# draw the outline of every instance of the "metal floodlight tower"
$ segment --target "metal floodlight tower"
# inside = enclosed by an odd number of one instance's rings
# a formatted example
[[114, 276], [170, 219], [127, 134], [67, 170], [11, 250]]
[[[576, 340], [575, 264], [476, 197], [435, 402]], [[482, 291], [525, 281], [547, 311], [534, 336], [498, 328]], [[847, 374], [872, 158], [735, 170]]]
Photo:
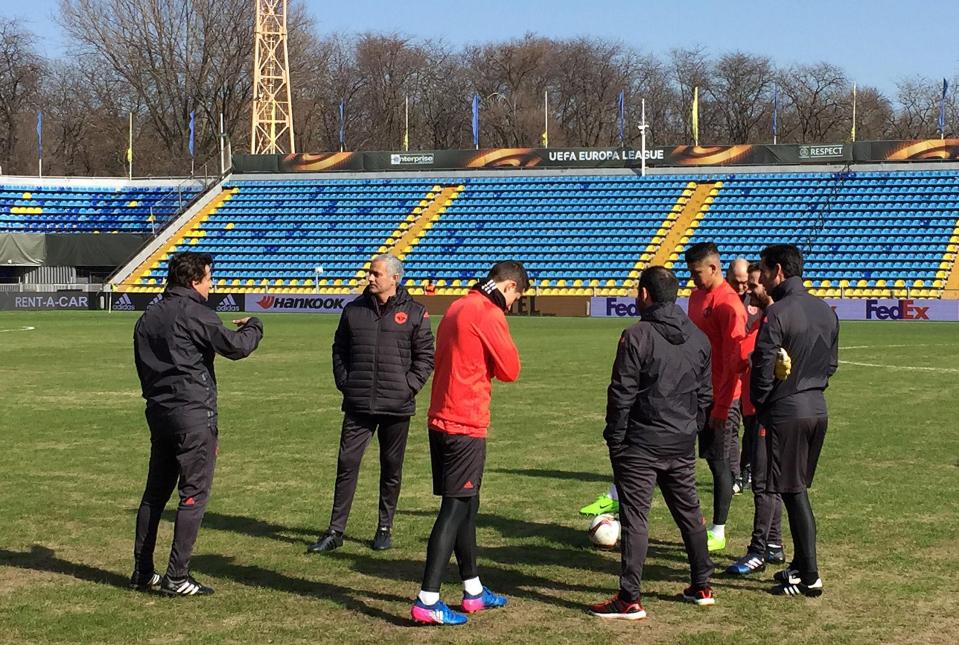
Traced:
[[[256, 4], [255, 49], [251, 142], [250, 150], [252, 154], [277, 154], [295, 152], [289, 66], [287, 20], [287, 0], [254, 0]], [[284, 143], [288, 136], [288, 146]]]

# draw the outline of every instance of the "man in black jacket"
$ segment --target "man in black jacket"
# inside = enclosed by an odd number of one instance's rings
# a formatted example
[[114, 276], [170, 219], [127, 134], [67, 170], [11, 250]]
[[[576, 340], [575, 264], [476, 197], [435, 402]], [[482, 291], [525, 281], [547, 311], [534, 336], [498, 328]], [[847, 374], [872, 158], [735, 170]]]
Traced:
[[712, 396], [710, 342], [675, 303], [679, 285], [673, 273], [662, 266], [645, 268], [640, 277], [638, 304], [643, 321], [622, 332], [609, 386], [604, 437], [609, 449], [615, 484], [619, 493], [622, 530], [620, 591], [611, 600], [591, 606], [590, 612], [601, 617], [634, 620], [646, 617], [640, 595], [642, 570], [648, 547], [647, 517], [654, 487], [658, 482], [665, 502], [680, 529], [691, 568], [691, 586], [683, 591], [683, 600], [700, 605], [712, 605], [715, 601], [708, 580], [714, 568], [708, 554], [705, 522], [696, 491], [695, 472], [695, 444], [698, 430], [706, 423]]
[[415, 413], [415, 396], [425, 384], [433, 369], [434, 348], [429, 316], [425, 307], [415, 301], [400, 284], [403, 273], [402, 263], [394, 256], [385, 253], [373, 259], [368, 274], [368, 286], [362, 295], [345, 307], [335, 334], [333, 349], [333, 370], [336, 387], [342, 392], [344, 417], [341, 434], [333, 506], [329, 528], [307, 551], [313, 553], [329, 551], [341, 546], [358, 479], [360, 463], [366, 448], [374, 433], [378, 433], [380, 450], [380, 475], [379, 520], [372, 547], [378, 551], [391, 548], [391, 528], [400, 491], [402, 469], [411, 416]]
[[827, 410], [824, 391], [838, 366], [838, 320], [834, 311], [823, 301], [809, 294], [802, 284], [803, 258], [796, 246], [781, 244], [768, 247], [761, 252], [760, 280], [774, 302], [767, 308], [752, 356], [751, 397], [766, 433], [764, 446], [767, 459], [765, 493], [780, 493], [787, 512], [794, 543], [794, 559], [788, 567], [774, 576], [779, 585], [773, 589], [773, 594], [794, 596], [803, 595], [815, 597], [822, 594], [823, 586], [818, 571], [816, 551], [816, 527], [807, 492], [812, 483], [827, 428]]
[[[151, 449], [147, 481], [137, 516], [134, 556], [135, 567], [130, 586], [142, 590], [157, 590], [175, 596], [204, 595], [213, 593], [212, 589], [197, 582], [189, 573], [189, 563], [211, 489], [218, 444], [217, 409], [217, 387], [213, 359], [217, 353], [232, 360], [244, 358], [255, 350], [263, 334], [262, 324], [256, 317], [232, 321], [241, 328], [234, 332], [225, 327], [215, 312], [205, 305], [212, 283], [212, 258], [209, 254], [185, 252], [171, 258], [164, 297], [144, 313], [137, 322], [134, 334], [135, 361], [146, 405], [146, 417], [151, 433]], [[154, 572], [153, 556], [161, 514], [175, 487], [180, 488], [169, 567], [162, 578]]]

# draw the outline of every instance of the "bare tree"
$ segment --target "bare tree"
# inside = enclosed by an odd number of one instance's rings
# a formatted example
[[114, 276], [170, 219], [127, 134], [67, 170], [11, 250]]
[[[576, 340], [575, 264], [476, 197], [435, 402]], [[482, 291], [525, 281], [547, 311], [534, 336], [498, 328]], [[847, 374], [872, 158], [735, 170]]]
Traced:
[[767, 57], [749, 55], [741, 52], [735, 52], [721, 56], [712, 69], [709, 93], [712, 100], [712, 108], [719, 115], [722, 140], [736, 142], [761, 141], [767, 136], [769, 129], [760, 130], [760, 125], [768, 123], [771, 110], [775, 73], [773, 65]]
[[24, 122], [32, 116], [32, 107], [36, 107], [36, 101], [44, 69], [44, 61], [35, 49], [35, 37], [16, 21], [0, 19], [0, 122], [3, 126], [0, 130], [0, 163], [6, 172], [26, 170], [26, 164], [14, 158], [18, 140], [18, 132]]

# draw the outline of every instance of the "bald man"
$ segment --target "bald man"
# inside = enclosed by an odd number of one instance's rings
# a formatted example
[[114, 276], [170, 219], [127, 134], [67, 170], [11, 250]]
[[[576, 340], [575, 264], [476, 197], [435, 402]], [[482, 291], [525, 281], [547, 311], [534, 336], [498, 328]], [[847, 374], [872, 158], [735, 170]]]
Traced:
[[[733, 477], [733, 490], [736, 495], [740, 494], [748, 484], [748, 478], [743, 471], [749, 464], [742, 464], [739, 442], [739, 432], [738, 427], [735, 432], [731, 432], [726, 435], [727, 458]], [[741, 298], [749, 316], [750, 303], [748, 291], [750, 261], [740, 257], [730, 262], [726, 275], [726, 281]], [[756, 311], [756, 307], [752, 307], [752, 311]]]

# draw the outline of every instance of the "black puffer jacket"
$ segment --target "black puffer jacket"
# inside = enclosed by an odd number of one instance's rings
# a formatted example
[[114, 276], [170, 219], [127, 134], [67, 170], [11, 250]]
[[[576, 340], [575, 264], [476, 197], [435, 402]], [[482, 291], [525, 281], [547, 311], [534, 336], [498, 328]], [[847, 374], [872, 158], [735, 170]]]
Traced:
[[217, 414], [217, 387], [213, 358], [218, 354], [233, 360], [244, 358], [255, 350], [263, 335], [263, 327], [259, 318], [251, 318], [248, 323], [236, 331], [226, 328], [216, 313], [207, 306], [198, 292], [191, 288], [173, 287], [165, 292], [162, 300], [151, 306], [137, 321], [134, 333], [134, 349], [136, 366], [146, 404], [146, 416], [152, 431], [183, 432], [215, 422]]
[[415, 412], [415, 396], [425, 384], [434, 367], [434, 341], [426, 308], [413, 299], [401, 285], [394, 296], [383, 305], [367, 289], [360, 297], [346, 305], [341, 316], [333, 343], [333, 373], [336, 386], [344, 395], [342, 410], [350, 413], [412, 416]]
[[712, 398], [710, 346], [708, 339], [675, 303], [660, 303], [641, 311], [642, 321], [625, 330], [621, 336], [608, 390], [605, 437], [610, 450], [614, 454], [624, 446], [635, 446], [660, 457], [692, 456], [697, 432], [704, 424]]

